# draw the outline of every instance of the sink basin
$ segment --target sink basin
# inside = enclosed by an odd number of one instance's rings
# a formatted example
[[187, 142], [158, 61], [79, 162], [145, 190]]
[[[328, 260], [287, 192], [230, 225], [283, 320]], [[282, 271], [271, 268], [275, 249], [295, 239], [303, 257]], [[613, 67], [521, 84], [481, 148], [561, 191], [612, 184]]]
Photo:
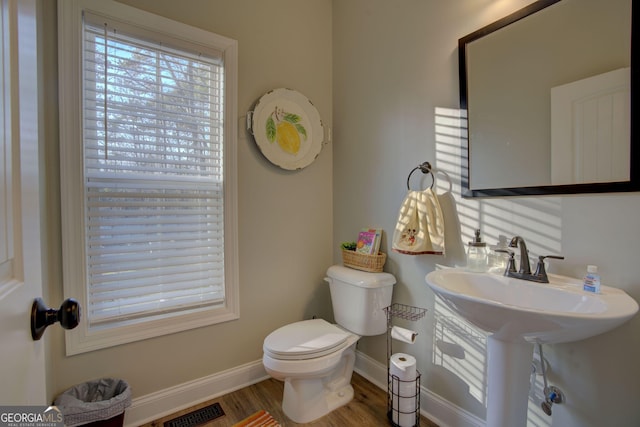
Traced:
[[601, 285], [601, 294], [594, 294], [583, 291], [581, 281], [561, 276], [549, 275], [550, 284], [537, 283], [486, 273], [474, 273], [459, 269], [441, 269], [427, 274], [426, 281], [433, 291], [443, 299], [448, 306], [466, 320], [489, 333], [487, 340], [487, 360], [488, 396], [486, 425], [492, 427], [526, 426], [529, 383], [534, 343], [558, 343], [581, 340], [613, 329], [630, 319], [638, 310], [638, 303], [622, 290]]
[[474, 273], [459, 269], [443, 269], [429, 273], [426, 277], [427, 284], [456, 312], [471, 323], [491, 334], [496, 338], [505, 341], [527, 341], [533, 343], [558, 343], [581, 340], [610, 330], [629, 320], [638, 310], [638, 303], [622, 290], [602, 285], [600, 294], [594, 294], [583, 291], [581, 280], [549, 274], [550, 284], [535, 283], [488, 273]]

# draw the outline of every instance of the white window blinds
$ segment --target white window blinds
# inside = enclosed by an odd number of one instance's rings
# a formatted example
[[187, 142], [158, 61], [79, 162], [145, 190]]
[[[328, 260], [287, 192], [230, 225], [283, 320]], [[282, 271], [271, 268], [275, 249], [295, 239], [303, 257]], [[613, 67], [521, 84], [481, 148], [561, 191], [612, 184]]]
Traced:
[[223, 59], [221, 55], [184, 50], [180, 43], [151, 42], [148, 37], [128, 31], [126, 26], [96, 17], [85, 17], [83, 47], [83, 122], [87, 292], [88, 306], [85, 311], [90, 326], [163, 315], [224, 303], [223, 132], [224, 83]]

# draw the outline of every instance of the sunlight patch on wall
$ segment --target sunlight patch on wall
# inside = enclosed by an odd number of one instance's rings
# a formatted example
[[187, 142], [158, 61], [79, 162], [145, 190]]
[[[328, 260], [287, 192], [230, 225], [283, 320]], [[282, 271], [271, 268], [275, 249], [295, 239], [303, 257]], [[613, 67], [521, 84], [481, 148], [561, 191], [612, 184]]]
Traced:
[[[434, 166], [448, 175], [452, 183], [452, 190], [455, 195], [461, 227], [462, 239], [465, 243], [472, 240], [476, 229], [480, 227], [484, 241], [489, 245], [494, 245], [502, 234], [509, 238], [520, 234], [526, 241], [532, 258], [542, 255], [560, 255], [562, 247], [561, 231], [562, 198], [554, 197], [468, 198], [461, 198], [461, 168], [466, 166], [466, 160], [461, 158], [467, 139], [467, 124], [466, 111], [457, 109], [435, 107], [435, 128], [436, 150]], [[440, 192], [446, 191], [450, 185], [447, 181], [437, 178], [436, 189]]]
[[[466, 153], [467, 135], [467, 118], [465, 110], [435, 107], [435, 135], [436, 149], [434, 165], [436, 170], [444, 172], [452, 183], [436, 174], [437, 179], [434, 187], [439, 194], [450, 190], [454, 194], [459, 218], [461, 238], [465, 245], [473, 239], [475, 230], [480, 228], [483, 240], [490, 246], [495, 245], [502, 235], [509, 239], [518, 234], [526, 240], [532, 267], [535, 268], [536, 258], [541, 255], [562, 255], [562, 199], [557, 197], [466, 198], [462, 198], [462, 167], [467, 168]], [[434, 309], [433, 354], [432, 364], [442, 367], [468, 386], [469, 394], [486, 408], [487, 401], [486, 335], [450, 310], [437, 296]], [[541, 379], [534, 376], [534, 387], [529, 399], [528, 427], [549, 427], [552, 421], [540, 408], [542, 389]], [[518, 259], [519, 249], [514, 249]]]
[[485, 407], [487, 402], [486, 389], [487, 382], [486, 373], [486, 335], [459, 317], [446, 306], [439, 297], [435, 299], [433, 345], [434, 350], [432, 363], [443, 367], [452, 373], [461, 377], [468, 386], [469, 394]]

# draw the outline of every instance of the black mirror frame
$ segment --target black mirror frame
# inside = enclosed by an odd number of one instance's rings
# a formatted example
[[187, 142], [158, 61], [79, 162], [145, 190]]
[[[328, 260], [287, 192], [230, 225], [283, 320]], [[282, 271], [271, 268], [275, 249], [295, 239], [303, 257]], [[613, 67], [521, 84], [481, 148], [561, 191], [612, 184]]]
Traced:
[[[640, 68], [638, 51], [640, 42], [638, 31], [634, 31], [638, 18], [638, 8], [632, 8], [631, 28], [631, 83], [630, 130], [630, 180], [622, 182], [592, 183], [564, 185], [556, 185], [481, 189], [470, 189], [470, 170], [469, 141], [464, 139], [461, 149], [461, 177], [462, 197], [485, 197], [570, 194], [591, 193], [622, 192], [640, 191], [640, 166], [635, 166], [640, 160], [640, 144], [636, 141], [638, 129], [636, 123], [638, 119], [636, 104], [638, 97]], [[562, 0], [540, 0], [525, 7], [460, 39], [458, 43], [459, 75], [460, 109], [466, 111], [468, 103], [466, 45], [471, 42], [524, 18]]]

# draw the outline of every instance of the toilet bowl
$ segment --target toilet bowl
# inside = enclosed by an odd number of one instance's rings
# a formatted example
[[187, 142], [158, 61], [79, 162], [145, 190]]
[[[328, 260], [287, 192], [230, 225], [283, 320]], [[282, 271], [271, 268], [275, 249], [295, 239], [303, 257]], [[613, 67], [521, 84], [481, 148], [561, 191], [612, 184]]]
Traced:
[[349, 402], [353, 397], [353, 389], [350, 383], [355, 359], [355, 344], [360, 337], [320, 319], [313, 319], [290, 324], [276, 330], [265, 339], [263, 361], [265, 369], [273, 378], [284, 381], [283, 410], [292, 421], [299, 423], [310, 422]]
[[263, 364], [267, 373], [276, 379], [284, 381], [284, 390], [282, 408], [287, 417], [297, 423], [311, 422], [348, 403], [353, 397], [351, 379], [355, 362], [355, 346], [361, 335], [377, 335], [387, 332], [387, 323], [384, 308], [390, 305], [393, 285], [396, 279], [388, 273], [371, 273], [354, 270], [340, 266], [331, 266], [328, 271], [326, 280], [330, 285], [334, 316], [338, 324], [332, 324], [322, 319], [314, 319], [295, 322], [278, 328], [265, 338], [263, 348]]

